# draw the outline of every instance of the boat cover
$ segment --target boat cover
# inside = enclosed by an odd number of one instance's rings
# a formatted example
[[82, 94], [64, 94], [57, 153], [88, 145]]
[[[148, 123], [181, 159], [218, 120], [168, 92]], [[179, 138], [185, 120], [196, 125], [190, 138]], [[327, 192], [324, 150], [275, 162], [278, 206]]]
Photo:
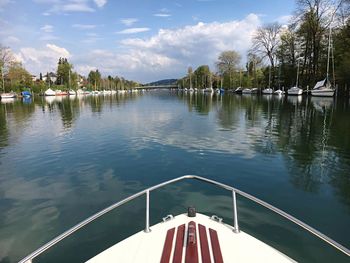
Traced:
[[23, 96], [31, 96], [31, 93], [28, 91], [22, 91], [21, 94]]
[[330, 86], [330, 84], [328, 80], [327, 82], [327, 78], [321, 81], [317, 82], [313, 89], [316, 90], [314, 89], [329, 88]]

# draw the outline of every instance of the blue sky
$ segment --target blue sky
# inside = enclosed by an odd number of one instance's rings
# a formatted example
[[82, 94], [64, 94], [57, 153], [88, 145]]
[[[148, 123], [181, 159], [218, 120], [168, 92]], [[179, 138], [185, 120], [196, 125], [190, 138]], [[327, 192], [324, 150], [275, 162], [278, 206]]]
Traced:
[[122, 1], [102, 0], [0, 0], [0, 43], [11, 48], [18, 58], [30, 72], [34, 74], [55, 70], [57, 61], [60, 56], [68, 57], [78, 72], [85, 75], [92, 69], [98, 68], [104, 75], [116, 75], [142, 82], [146, 82], [166, 78], [176, 78], [184, 75], [188, 66], [196, 67], [202, 64], [209, 64], [214, 71], [214, 63], [219, 53], [224, 50], [233, 49], [239, 52], [244, 59], [251, 42], [251, 38], [257, 28], [263, 24], [277, 21], [285, 25], [294, 9], [294, 0], [281, 1], [275, 0], [177, 0], [173, 1], [135, 0]]

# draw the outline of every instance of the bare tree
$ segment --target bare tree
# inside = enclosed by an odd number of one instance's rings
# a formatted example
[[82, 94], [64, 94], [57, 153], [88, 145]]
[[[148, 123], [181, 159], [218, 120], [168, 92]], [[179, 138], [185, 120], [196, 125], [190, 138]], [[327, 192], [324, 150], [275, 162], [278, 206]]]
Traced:
[[279, 34], [281, 29], [281, 26], [277, 23], [273, 23], [261, 27], [259, 28], [253, 38], [253, 44], [252, 49], [251, 51], [259, 55], [263, 58], [267, 58], [269, 61], [272, 68], [274, 68], [275, 64], [276, 64], [277, 56], [276, 57], [277, 48], [280, 42]]
[[326, 47], [328, 43], [325, 37], [328, 32], [328, 29], [333, 21], [337, 21], [339, 23], [332, 23], [333, 28], [337, 24], [341, 25], [341, 20], [347, 19], [347, 17], [342, 18], [342, 16], [346, 16], [350, 12], [345, 8], [348, 7], [349, 0], [296, 0], [297, 8], [294, 25], [297, 29], [298, 38], [300, 41], [301, 51], [304, 59], [301, 71], [305, 74], [306, 79], [306, 83], [313, 82], [320, 77], [322, 69], [322, 60], [324, 60]]
[[9, 47], [5, 47], [0, 44], [0, 67], [3, 68], [7, 68], [9, 67], [11, 63], [15, 62], [15, 59], [13, 54], [10, 48]]

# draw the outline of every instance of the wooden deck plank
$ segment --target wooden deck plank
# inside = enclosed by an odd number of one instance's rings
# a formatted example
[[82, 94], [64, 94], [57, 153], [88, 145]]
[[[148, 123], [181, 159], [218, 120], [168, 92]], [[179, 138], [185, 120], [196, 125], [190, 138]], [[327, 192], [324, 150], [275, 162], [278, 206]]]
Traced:
[[184, 242], [185, 224], [178, 226], [177, 233], [175, 247], [173, 259], [173, 263], [180, 263], [182, 262], [183, 246]]
[[212, 249], [214, 260], [215, 263], [223, 263], [223, 259], [220, 247], [218, 236], [216, 231], [210, 228], [209, 230], [210, 236], [211, 241]]
[[199, 232], [200, 243], [201, 249], [202, 263], [211, 263], [211, 261], [209, 249], [208, 239], [206, 231], [206, 227], [201, 224], [198, 224]]
[[188, 225], [188, 231], [186, 248], [185, 263], [198, 263], [198, 246], [196, 228], [196, 224], [194, 221], [190, 221]]
[[163, 263], [169, 263], [170, 258], [171, 254], [172, 248], [173, 239], [175, 231], [175, 228], [174, 228], [167, 230], [166, 238], [164, 244], [162, 255], [160, 262]]

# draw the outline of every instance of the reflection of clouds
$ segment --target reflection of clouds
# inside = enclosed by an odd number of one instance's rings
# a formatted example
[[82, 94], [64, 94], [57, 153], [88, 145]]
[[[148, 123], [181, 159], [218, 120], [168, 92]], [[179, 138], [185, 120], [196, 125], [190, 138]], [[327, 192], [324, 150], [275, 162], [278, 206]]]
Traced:
[[[141, 188], [140, 183], [132, 182], [125, 183], [117, 178], [115, 172], [110, 169], [100, 173], [90, 168], [89, 172], [85, 172], [73, 171], [74, 175], [68, 176], [60, 176], [56, 174], [51, 176], [46, 175], [32, 180], [9, 173], [3, 176], [0, 185], [0, 192], [4, 200], [9, 200], [14, 204], [2, 211], [0, 234], [0, 261], [5, 259], [8, 256], [11, 262], [19, 261], [18, 254], [24, 256], [29, 253], [60, 233], [64, 230], [95, 212], [123, 198], [131, 192], [136, 192]], [[72, 182], [72, 178], [81, 182], [78, 184]], [[11, 234], [15, 232], [15, 236]]]
[[[248, 158], [253, 158], [256, 154], [253, 146], [264, 131], [264, 125], [251, 125], [250, 121], [246, 119], [242, 111], [239, 115], [238, 123], [235, 124], [232, 133], [228, 132], [217, 132], [222, 129], [216, 123], [215, 112], [210, 112], [208, 116], [203, 117], [198, 115], [189, 114], [181, 105], [175, 104], [169, 106], [160, 104], [154, 104], [151, 111], [142, 112], [142, 109], [133, 109], [128, 111], [128, 119], [119, 119], [121, 124], [133, 127], [132, 132], [132, 137], [133, 149], [137, 150], [141, 150], [154, 143], [178, 147], [190, 152], [201, 152], [206, 151], [220, 153], [240, 154]], [[259, 117], [257, 121], [260, 123], [265, 121]], [[218, 106], [216, 110], [221, 109]]]

